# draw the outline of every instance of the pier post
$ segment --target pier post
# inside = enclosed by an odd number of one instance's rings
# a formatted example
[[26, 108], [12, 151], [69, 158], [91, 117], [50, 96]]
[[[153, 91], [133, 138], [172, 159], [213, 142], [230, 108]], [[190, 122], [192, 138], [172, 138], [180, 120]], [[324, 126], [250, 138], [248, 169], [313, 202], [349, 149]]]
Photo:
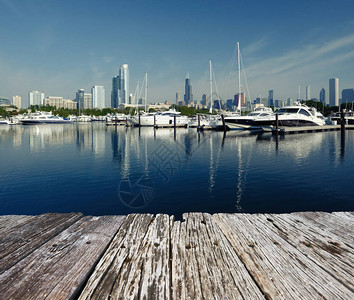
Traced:
[[200, 131], [200, 115], [198, 115], [198, 120], [197, 131]]
[[176, 130], [176, 116], [174, 116], [174, 127]]
[[154, 128], [156, 128], [156, 115], [154, 115]]
[[341, 132], [342, 134], [345, 133], [345, 114], [342, 108], [341, 113]]
[[222, 113], [221, 116], [223, 127], [224, 132], [226, 132], [226, 126], [224, 116]]
[[139, 123], [139, 129], [141, 126], [141, 121], [140, 116], [141, 118], [140, 113], [138, 117]]
[[280, 115], [276, 114], [276, 132], [278, 135], [279, 125], [279, 116]]

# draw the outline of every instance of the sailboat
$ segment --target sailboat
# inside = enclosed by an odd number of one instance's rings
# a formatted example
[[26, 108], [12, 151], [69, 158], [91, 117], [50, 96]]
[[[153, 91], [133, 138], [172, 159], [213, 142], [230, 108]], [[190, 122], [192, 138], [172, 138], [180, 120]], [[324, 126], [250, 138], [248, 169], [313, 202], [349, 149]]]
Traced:
[[241, 108], [242, 96], [243, 94], [241, 90], [241, 60], [239, 42], [237, 42], [237, 56], [238, 68], [237, 66], [238, 74], [238, 100], [236, 113], [225, 117], [225, 125], [231, 129], [248, 129], [259, 128], [259, 126], [255, 126], [254, 121], [257, 118], [269, 117], [273, 115], [273, 112], [271, 108], [263, 106], [257, 108], [246, 116], [241, 116]]

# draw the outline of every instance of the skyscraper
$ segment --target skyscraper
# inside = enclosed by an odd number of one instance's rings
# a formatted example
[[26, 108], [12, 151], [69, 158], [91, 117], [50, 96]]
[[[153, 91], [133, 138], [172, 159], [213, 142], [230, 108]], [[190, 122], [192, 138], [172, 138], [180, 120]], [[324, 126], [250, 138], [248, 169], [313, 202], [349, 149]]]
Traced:
[[92, 107], [92, 94], [88, 94], [84, 93], [84, 107], [82, 108], [87, 109], [91, 109]]
[[342, 92], [342, 103], [350, 103], [354, 102], [354, 89], [352, 88], [348, 89], [343, 89]]
[[339, 79], [337, 78], [333, 78], [329, 79], [329, 104], [331, 107], [335, 106], [339, 106]]
[[193, 101], [192, 86], [190, 84], [189, 73], [185, 81], [185, 92], [184, 97], [185, 105], [187, 105], [194, 102]]
[[180, 91], [177, 91], [176, 94], [176, 103], [177, 105], [180, 100], [181, 102], [181, 95]]
[[18, 109], [21, 109], [21, 97], [19, 96], [13, 96], [12, 101], [12, 105], [16, 106]]
[[325, 90], [323, 87], [320, 91], [320, 97], [319, 95], [320, 99], [320, 102], [324, 104], [325, 105], [326, 105], [326, 101]]
[[310, 87], [312, 86], [309, 85], [307, 86], [306, 87], [306, 99], [304, 100], [311, 100], [311, 96]]
[[79, 89], [76, 93], [76, 98], [75, 100], [77, 103], [78, 110], [86, 108], [84, 106], [84, 89]]
[[111, 107], [114, 108], [118, 108], [119, 105], [125, 103], [123, 104], [128, 104], [129, 102], [129, 73], [128, 64], [124, 64], [120, 66], [119, 75], [112, 78], [112, 84], [111, 103]]
[[45, 97], [45, 94], [43, 92], [37, 91], [30, 91], [29, 94], [29, 105], [36, 105], [41, 106], [43, 105], [43, 101]]
[[118, 105], [121, 104], [128, 104], [129, 102], [129, 73], [128, 64], [124, 64], [120, 66], [119, 76], [120, 86], [119, 84], [118, 95]]
[[102, 109], [106, 107], [105, 104], [105, 90], [103, 86], [93, 86], [91, 90], [92, 95], [92, 99], [93, 107], [94, 108]]
[[112, 78], [112, 84], [111, 101], [111, 107], [113, 108], [117, 108], [118, 106], [118, 98], [119, 80], [119, 76], [116, 76]]
[[273, 90], [269, 90], [268, 101], [268, 106], [274, 106], [274, 92]]

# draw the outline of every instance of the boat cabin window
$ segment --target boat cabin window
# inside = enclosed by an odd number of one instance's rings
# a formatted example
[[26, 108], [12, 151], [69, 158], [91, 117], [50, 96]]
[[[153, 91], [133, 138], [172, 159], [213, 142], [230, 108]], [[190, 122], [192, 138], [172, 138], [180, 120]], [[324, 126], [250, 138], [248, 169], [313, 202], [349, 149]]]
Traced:
[[303, 109], [300, 109], [299, 113], [302, 114], [306, 116], [311, 116], [310, 113]]
[[298, 112], [298, 108], [281, 108], [275, 113], [280, 114], [296, 114]]

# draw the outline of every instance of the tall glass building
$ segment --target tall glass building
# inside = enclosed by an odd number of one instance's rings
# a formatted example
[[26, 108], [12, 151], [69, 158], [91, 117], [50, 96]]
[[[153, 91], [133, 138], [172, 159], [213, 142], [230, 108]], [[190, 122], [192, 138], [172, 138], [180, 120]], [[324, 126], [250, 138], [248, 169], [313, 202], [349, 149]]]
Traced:
[[105, 108], [105, 90], [103, 86], [93, 86], [91, 90], [93, 107], [94, 108], [102, 109]]
[[44, 101], [45, 95], [43, 92], [37, 91], [30, 91], [29, 94], [29, 105], [35, 105], [42, 106]]
[[326, 93], [324, 88], [323, 87], [320, 91], [320, 102], [324, 104], [325, 106], [326, 104]]
[[112, 83], [111, 104], [112, 109], [113, 108], [117, 108], [121, 104], [128, 104], [129, 102], [129, 71], [128, 64], [124, 64], [120, 66], [119, 75], [114, 77], [113, 76]]
[[185, 90], [184, 99], [185, 105], [187, 105], [191, 103], [193, 103], [193, 98], [192, 89], [192, 85], [191, 87], [189, 76], [185, 79]]
[[329, 104], [331, 107], [335, 106], [339, 106], [339, 79], [337, 78], [333, 78], [329, 79]]
[[79, 89], [76, 93], [76, 100], [78, 109], [82, 109], [86, 108], [84, 106], [84, 99], [85, 101], [84, 94], [84, 89]]

